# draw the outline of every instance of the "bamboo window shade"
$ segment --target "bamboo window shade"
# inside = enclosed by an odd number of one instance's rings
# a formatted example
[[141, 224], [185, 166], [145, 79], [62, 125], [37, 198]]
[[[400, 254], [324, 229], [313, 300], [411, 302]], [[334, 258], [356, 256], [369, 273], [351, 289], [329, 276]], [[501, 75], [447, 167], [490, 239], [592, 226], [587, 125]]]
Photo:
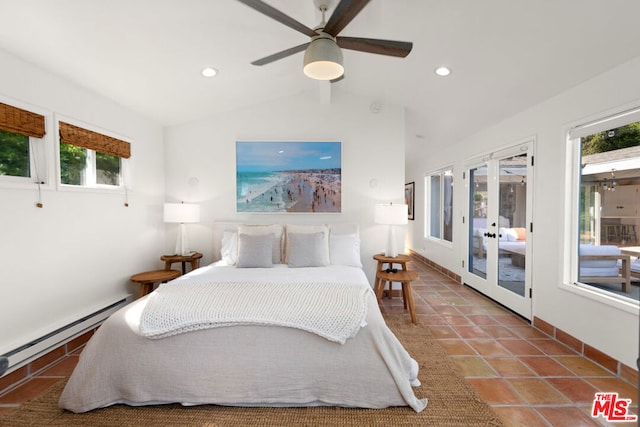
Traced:
[[40, 138], [44, 137], [45, 133], [45, 116], [38, 114], [2, 103], [0, 103], [0, 129], [11, 132], [31, 137]]
[[103, 153], [125, 158], [130, 158], [130, 143], [92, 131], [61, 121], [59, 124], [60, 142], [73, 145]]

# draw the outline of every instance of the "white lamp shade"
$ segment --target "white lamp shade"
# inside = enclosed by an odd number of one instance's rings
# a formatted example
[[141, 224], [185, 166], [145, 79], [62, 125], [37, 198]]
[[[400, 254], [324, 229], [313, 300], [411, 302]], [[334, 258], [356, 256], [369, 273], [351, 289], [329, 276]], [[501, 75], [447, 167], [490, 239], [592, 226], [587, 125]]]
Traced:
[[408, 205], [404, 204], [376, 204], [375, 210], [374, 221], [379, 224], [398, 225], [403, 225], [408, 223]]
[[320, 37], [313, 40], [306, 50], [304, 55], [303, 70], [304, 74], [311, 78], [318, 80], [332, 80], [342, 76], [344, 72], [343, 63], [343, 56], [341, 50], [334, 40], [328, 37]]
[[200, 205], [196, 204], [176, 203], [164, 203], [164, 222], [169, 223], [196, 223], [200, 222]]

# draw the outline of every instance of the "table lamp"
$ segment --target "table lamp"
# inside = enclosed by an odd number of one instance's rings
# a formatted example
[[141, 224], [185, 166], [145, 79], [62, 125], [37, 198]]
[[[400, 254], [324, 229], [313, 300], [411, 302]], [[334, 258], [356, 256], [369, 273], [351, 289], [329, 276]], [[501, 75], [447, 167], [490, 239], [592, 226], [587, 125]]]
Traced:
[[396, 240], [394, 228], [395, 225], [404, 225], [408, 223], [408, 205], [402, 204], [396, 204], [390, 203], [388, 204], [377, 204], [375, 208], [375, 214], [374, 219], [375, 223], [389, 225], [388, 239], [385, 254], [388, 257], [396, 257], [398, 253], [396, 246]]
[[176, 245], [176, 255], [188, 256], [195, 252], [188, 249], [188, 237], [185, 226], [186, 223], [198, 223], [200, 220], [200, 206], [196, 204], [187, 204], [183, 202], [181, 203], [164, 203], [164, 223], [180, 223]]

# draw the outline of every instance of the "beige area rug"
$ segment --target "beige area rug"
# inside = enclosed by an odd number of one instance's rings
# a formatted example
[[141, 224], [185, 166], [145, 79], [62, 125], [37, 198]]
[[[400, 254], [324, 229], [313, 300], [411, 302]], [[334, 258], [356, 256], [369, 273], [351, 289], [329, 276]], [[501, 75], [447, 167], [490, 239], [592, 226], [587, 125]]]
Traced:
[[429, 401], [426, 409], [418, 414], [408, 407], [398, 407], [383, 409], [353, 409], [329, 407], [295, 408], [243, 408], [208, 405], [189, 407], [170, 405], [135, 407], [118, 405], [81, 414], [74, 414], [57, 408], [58, 398], [65, 384], [63, 379], [42, 396], [1, 417], [0, 426], [18, 427], [23, 426], [93, 426], [195, 426], [204, 427], [227, 426], [394, 426], [501, 426], [499, 419], [489, 406], [481, 399], [473, 387], [465, 381], [440, 345], [436, 343], [425, 326], [411, 324], [408, 315], [385, 315], [386, 322], [412, 356], [419, 362], [421, 386], [414, 389], [418, 398], [428, 397]]

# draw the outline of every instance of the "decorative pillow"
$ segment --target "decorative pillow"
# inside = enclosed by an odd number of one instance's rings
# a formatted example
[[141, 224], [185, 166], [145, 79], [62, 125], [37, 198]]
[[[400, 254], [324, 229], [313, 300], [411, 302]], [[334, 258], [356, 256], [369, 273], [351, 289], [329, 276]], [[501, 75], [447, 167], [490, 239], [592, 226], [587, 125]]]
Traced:
[[330, 264], [329, 254], [326, 236], [326, 232], [318, 232], [314, 233], [288, 233], [287, 237], [288, 239], [288, 263], [289, 267], [315, 267], [326, 266]]
[[249, 268], [272, 267], [273, 253], [272, 249], [274, 240], [272, 234], [261, 234], [253, 235], [240, 233], [238, 236], [238, 257], [236, 267], [241, 268]]
[[328, 252], [329, 238], [329, 229], [328, 225], [321, 224], [319, 225], [294, 225], [290, 224], [286, 225], [285, 232], [284, 260], [285, 263], [288, 263], [288, 257], [289, 251], [288, 244], [288, 240], [289, 233], [296, 233], [305, 234], [321, 232], [325, 233], [325, 242]]
[[282, 261], [282, 249], [283, 229], [282, 225], [275, 224], [271, 225], [240, 225], [238, 228], [238, 234], [263, 235], [268, 234], [273, 237], [272, 249], [273, 253], [272, 260], [272, 264], [280, 264]]
[[504, 228], [504, 233], [506, 234], [507, 240], [508, 241], [513, 242], [518, 241], [518, 235], [514, 228]]
[[344, 265], [362, 268], [362, 265], [360, 255], [360, 240], [357, 234], [350, 234], [336, 235], [332, 233], [329, 237], [329, 250], [330, 260], [332, 265]]
[[234, 265], [237, 263], [238, 255], [238, 233], [234, 231], [223, 231], [223, 235], [221, 243], [221, 248], [220, 252], [222, 260], [228, 265]]
[[513, 230], [515, 230], [517, 236], [517, 240], [521, 241], [525, 241], [526, 239], [526, 229], [524, 228], [513, 228]]

